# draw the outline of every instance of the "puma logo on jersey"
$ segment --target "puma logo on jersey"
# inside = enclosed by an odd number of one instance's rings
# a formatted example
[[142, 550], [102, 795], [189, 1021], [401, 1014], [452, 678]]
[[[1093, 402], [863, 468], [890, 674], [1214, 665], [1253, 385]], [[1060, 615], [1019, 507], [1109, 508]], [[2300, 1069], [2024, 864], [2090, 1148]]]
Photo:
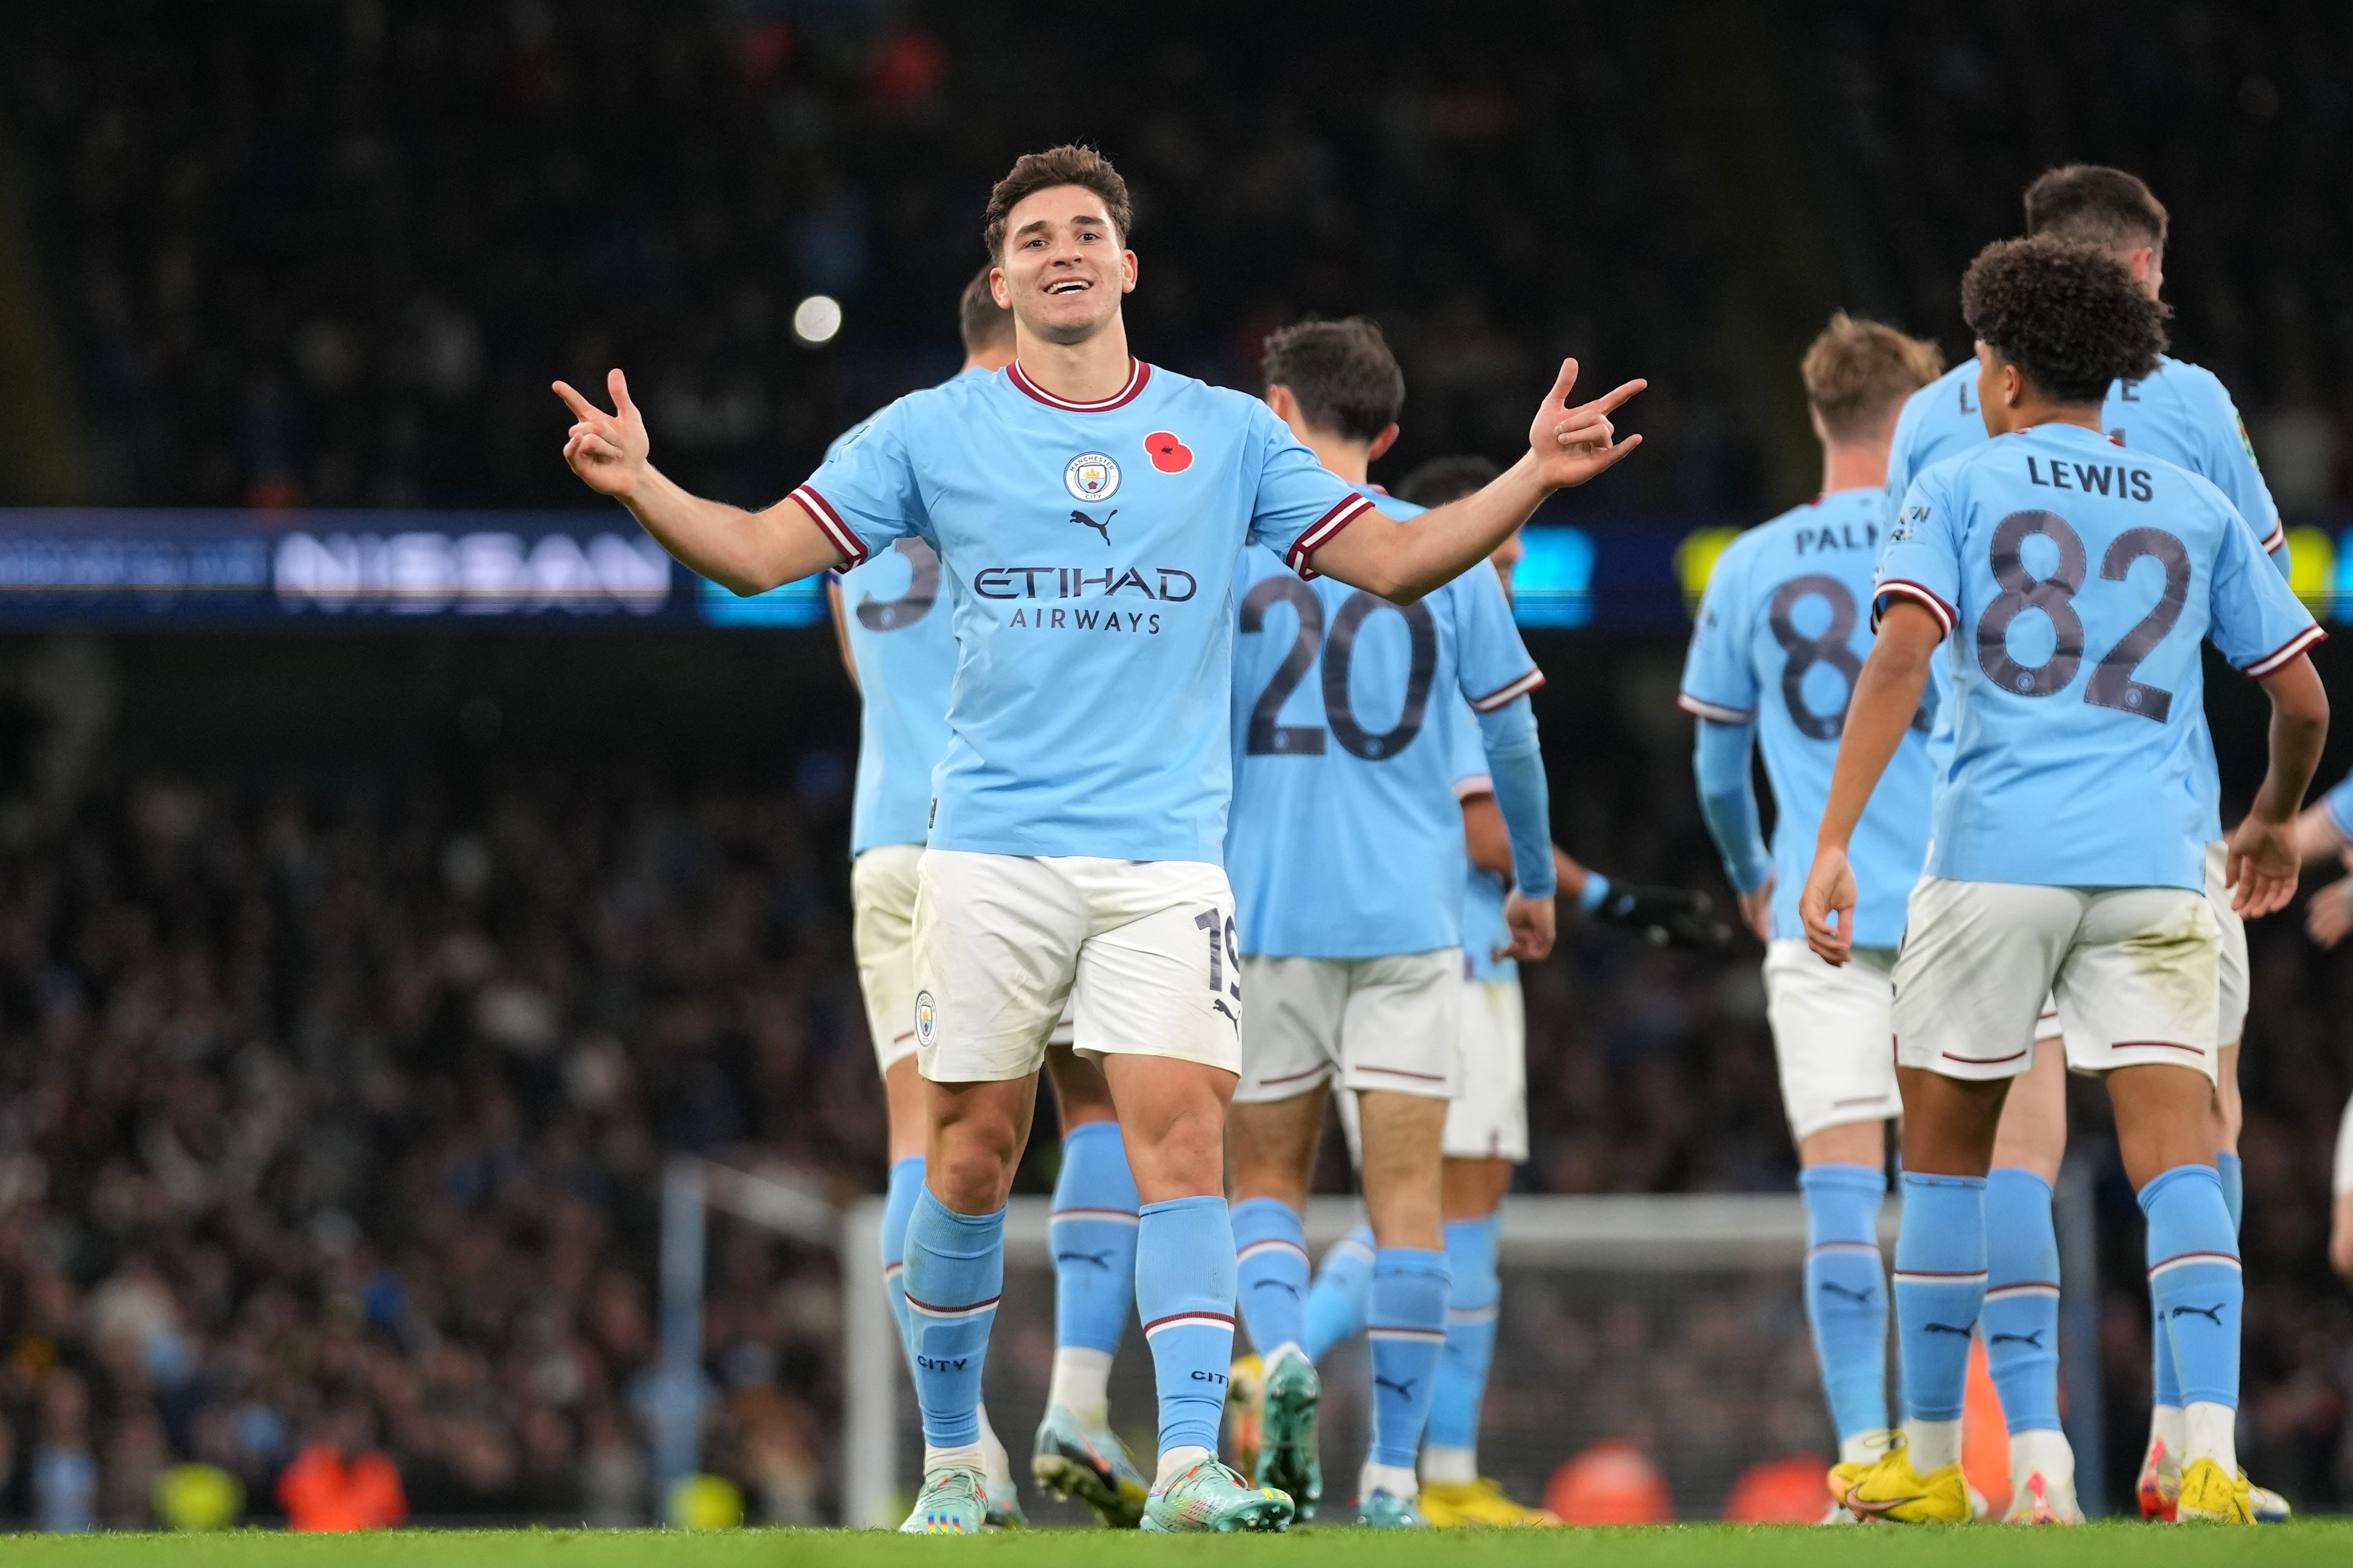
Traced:
[[1084, 512], [1074, 509], [1071, 514], [1071, 521], [1074, 523], [1094, 530], [1101, 535], [1107, 548], [1111, 545], [1108, 531], [1108, 523], [1115, 517], [1118, 509], [1114, 508], [1100, 522]]
[[2220, 1315], [2227, 1303], [2218, 1303], [2211, 1308], [2184, 1304], [2174, 1307], [2169, 1315], [2175, 1318], [2187, 1314], [2200, 1315], [2206, 1318], [2218, 1327], [2221, 1326]]

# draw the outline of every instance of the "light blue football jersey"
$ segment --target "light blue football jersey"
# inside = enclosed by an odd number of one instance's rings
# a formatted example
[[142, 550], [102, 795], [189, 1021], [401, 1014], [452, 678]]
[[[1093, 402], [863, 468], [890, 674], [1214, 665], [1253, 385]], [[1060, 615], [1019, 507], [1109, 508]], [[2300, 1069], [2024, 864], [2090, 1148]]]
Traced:
[[[2200, 366], [2161, 356], [2157, 370], [2145, 379], [2113, 383], [2103, 405], [2102, 424], [2112, 439], [2129, 450], [2152, 454], [2210, 479], [2230, 499], [2284, 578], [2291, 567], [2285, 535], [2237, 408], [2218, 378]], [[1891, 522], [1910, 482], [1926, 468], [1989, 439], [1978, 402], [1978, 363], [1970, 357], [1911, 395], [1900, 414], [1891, 445], [1885, 488], [1887, 516]]]
[[[1466, 979], [1482, 982], [1517, 982], [1517, 961], [1495, 956], [1497, 952], [1509, 946], [1512, 937], [1504, 914], [1509, 886], [1504, 874], [1467, 862], [1461, 921], [1461, 937]], [[1476, 795], [1493, 794], [1493, 785], [1476, 715], [1467, 703], [1453, 703], [1447, 721], [1453, 743], [1456, 802]]]
[[[1303, 584], [1267, 550], [1244, 552], [1231, 697], [1237, 773], [1226, 854], [1243, 952], [1345, 960], [1460, 946], [1466, 864], [1451, 719], [1456, 704], [1487, 713], [1525, 699], [1544, 679], [1522, 643], [1497, 574], [1485, 561], [1414, 605], [1401, 607], [1326, 578]], [[1422, 509], [1384, 500], [1389, 515], [1409, 516]]]
[[[880, 846], [924, 843], [931, 802], [933, 769], [946, 751], [949, 738], [946, 712], [957, 652], [948, 606], [943, 602], [938, 556], [923, 539], [911, 535], [839, 577], [845, 631], [858, 676], [861, 702], [860, 742], [853, 796], [850, 848], [853, 856]], [[879, 412], [836, 438], [824, 454], [828, 460], [865, 434]], [[955, 379], [987, 378], [990, 372], [968, 368]]]
[[2078, 426], [2053, 424], [2015, 433], [1932, 468], [1913, 482], [1883, 557], [1874, 606], [1902, 595], [1927, 606], [1947, 633], [1955, 751], [1936, 795], [1928, 873], [1953, 879], [2068, 886], [2204, 886], [2204, 845], [2215, 836], [2214, 809], [2203, 781], [2213, 763], [2203, 721], [2201, 637], [2252, 676], [2268, 675], [2324, 635], [2274, 570], [2268, 569], [2251, 530], [2219, 489], [2199, 476]]
[[1324, 469], [1260, 400], [1137, 363], [1123, 392], [1095, 404], [1073, 404], [1038, 388], [1016, 365], [902, 397], [794, 492], [854, 568], [913, 534], [936, 550], [958, 651], [927, 839], [932, 847], [1006, 854], [1219, 862], [1232, 785], [1228, 740], [1235, 574], [1246, 542], [1268, 544], [1295, 569], [1373, 503]]
[[[1699, 608], [1683, 676], [1680, 707], [1702, 719], [1756, 727], [1774, 798], [1772, 931], [1777, 939], [1803, 939], [1799, 904], [1810, 868], [1852, 688], [1872, 645], [1870, 605], [1883, 529], [1882, 494], [1873, 488], [1832, 492], [1742, 533], [1718, 558]], [[1905, 737], [1857, 826], [1849, 852], [1861, 891], [1852, 939], [1861, 946], [1894, 947], [1905, 930], [1906, 900], [1925, 859], [1928, 834], [1930, 771], [1925, 715]]]

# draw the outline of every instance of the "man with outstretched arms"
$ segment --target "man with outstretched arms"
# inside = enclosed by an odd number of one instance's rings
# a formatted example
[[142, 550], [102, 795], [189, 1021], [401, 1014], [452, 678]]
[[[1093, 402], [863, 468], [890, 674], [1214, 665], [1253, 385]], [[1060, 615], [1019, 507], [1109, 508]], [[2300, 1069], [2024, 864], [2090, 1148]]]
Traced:
[[[1989, 1360], [2012, 1438], [2014, 1491], [2037, 1489], [2037, 1464], [2072, 1470], [2072, 1456], [2060, 1431], [2057, 1363], [2059, 1261], [2050, 1199], [2067, 1139], [2063, 1072], [2054, 1050], [2013, 1091], [2007, 1104], [1986, 1200], [1991, 1237]], [[2161, 457], [2213, 482], [2232, 502], [2284, 577], [2290, 564], [2285, 535], [2234, 405], [2216, 376], [2201, 368], [2161, 354], [2148, 375], [2112, 383], [2104, 398], [2100, 428], [2126, 449]], [[2161, 293], [2168, 215], [2142, 181], [2122, 170], [2072, 164], [2044, 173], [2023, 194], [2026, 232], [2095, 247], [2115, 255], [2153, 300]], [[2237, 1057], [2249, 995], [2244, 929], [2222, 890], [2219, 779], [2210, 750], [2197, 784], [2210, 805], [2209, 893], [2222, 930], [2222, 1052], [2217, 1078], [2217, 1160], [2235, 1222], [2241, 1211]], [[1912, 480], [1937, 462], [1990, 439], [1975, 392], [1976, 363], [1971, 360], [1914, 395], [1896, 425], [1886, 485], [1889, 521]], [[2168, 1516], [2179, 1480], [2181, 1413], [2166, 1350], [2167, 1324], [2153, 1321], [2155, 1399], [2138, 1492], [2145, 1516]], [[1952, 738], [1941, 720], [1929, 743], [1933, 765], [1942, 778]], [[2285, 1518], [2286, 1505], [2275, 1494], [2258, 1488], [2258, 1505], [2267, 1518]], [[2057, 1009], [2047, 1005], [2038, 1026], [2044, 1039], [2058, 1037]], [[2045, 1490], [2063, 1489], [2055, 1468], [2044, 1476]]]
[[1893, 1275], [1906, 1417], [1903, 1439], [1876, 1465], [1832, 1471], [1851, 1511], [1905, 1521], [1968, 1518], [1958, 1443], [1968, 1347], [1988, 1295], [1987, 1178], [2010, 1080], [2031, 1068], [2042, 1001], [2056, 994], [2069, 1066], [2106, 1079], [2124, 1164], [2147, 1217], [2150, 1289], [2167, 1321], [2185, 1417], [2179, 1517], [2253, 1523], [2255, 1507], [2233, 1451], [2242, 1291], [2235, 1229], [2213, 1161], [2211, 1100], [2219, 1054], [2221, 932], [2207, 895], [2208, 805], [2196, 784], [2211, 754], [2202, 721], [2201, 637], [2263, 686], [2273, 706], [2270, 770], [2248, 817], [2231, 837], [2224, 880], [2242, 916], [2266, 914], [2292, 897], [2297, 872], [2295, 817], [2327, 731], [2327, 699], [2305, 650], [2322, 637], [2225, 496], [2188, 469], [2109, 442], [2098, 418], [2106, 387], [2148, 374], [2163, 344], [2160, 308], [2108, 251], [2039, 237], [1989, 246], [1963, 279], [1962, 309], [1978, 342], [1979, 404], [1999, 439], [1929, 469], [1911, 485], [1879, 570], [1876, 637], [1851, 704], [1801, 910], [1810, 945], [1832, 964], [1852, 960], [1864, 868], [1850, 853], [1865, 805], [1907, 731], [1945, 640], [1955, 745], [1894, 972], [1898, 1080], [1905, 1110], [1903, 1221]]
[[[917, 873], [930, 809], [932, 768], [947, 751], [949, 690], [957, 654], [935, 552], [913, 534], [845, 574], [828, 575], [828, 591], [845, 667], [861, 694], [861, 737], [851, 825], [853, 937], [871, 1034], [886, 1086], [891, 1164], [881, 1243], [884, 1279], [911, 1358], [916, 1352], [902, 1281], [905, 1226], [923, 1185], [927, 1115], [914, 1054], [913, 921]], [[1108, 1422], [1107, 1374], [1132, 1309], [1137, 1200], [1110, 1096], [1100, 1069], [1072, 1051], [1067, 1009], [1045, 1058], [1062, 1126], [1062, 1151], [1052, 1201], [1057, 1340], [1049, 1406], [1032, 1458], [1034, 1479], [1060, 1497], [1080, 1496], [1107, 1526], [1133, 1528], [1140, 1520], [1146, 1487]], [[966, 377], [987, 377], [1013, 359], [1013, 315], [996, 301], [986, 266], [966, 287], [958, 305]], [[990, 1525], [1025, 1523], [1007, 1454], [982, 1406], [978, 1414]], [[836, 439], [828, 458], [866, 433], [871, 417]]]
[[1571, 361], [1535, 416], [1528, 454], [1480, 495], [1403, 524], [1326, 472], [1258, 400], [1156, 370], [1129, 355], [1119, 305], [1136, 279], [1125, 184], [1098, 153], [1071, 146], [1023, 156], [990, 195], [986, 237], [997, 297], [1016, 314], [1016, 360], [1002, 372], [902, 397], [786, 500], [756, 513], [689, 496], [646, 462], [647, 433], [617, 370], [612, 415], [558, 384], [578, 418], [565, 448], [571, 466], [693, 569], [744, 594], [868, 557], [913, 532], [935, 549], [960, 649], [918, 886], [913, 934], [917, 1064], [930, 1086], [926, 1177], [907, 1229], [905, 1272], [926, 1441], [926, 1479], [907, 1531], [968, 1533], [984, 1519], [976, 1411], [984, 1352], [1001, 1281], [1003, 1204], [1028, 1131], [1037, 1069], [1057, 1016], [1074, 989], [1077, 1039], [1104, 1068], [1140, 1196], [1135, 1291], [1161, 1390], [1160, 1463], [1143, 1525], [1156, 1531], [1282, 1529], [1293, 1506], [1217, 1465], [1213, 1450], [1231, 1342], [1233, 1244], [1223, 1195], [1224, 1110], [1240, 1065], [1230, 894], [1223, 870], [1233, 578], [1246, 542], [1265, 542], [1288, 563], [1409, 603], [1474, 565], [1554, 489], [1590, 479], [1640, 441], [1616, 440], [1607, 415], [1642, 384], [1570, 409]]
[[[2348, 776], [2304, 813], [2297, 822], [2299, 847], [2307, 865], [2323, 860], [2337, 862], [2341, 870], [2353, 872], [2353, 776]], [[2353, 1285], [2353, 1100], [2348, 1100], [2340, 1122], [2332, 1169], [2332, 1221], [2327, 1254], [2331, 1268]], [[2353, 928], [2353, 876], [2340, 876], [2314, 889], [2306, 907], [2306, 931], [2324, 949], [2336, 947]]]
[[[1832, 967], [1808, 949], [1798, 909], [1853, 685], [1872, 644], [1868, 610], [1882, 534], [1881, 489], [1891, 428], [1905, 398], [1937, 374], [1933, 346], [1840, 312], [1809, 349], [1800, 368], [1825, 465], [1821, 495], [1734, 540], [1715, 564], [1698, 610], [1678, 702], [1696, 719], [1694, 765], [1702, 810], [1749, 926], [1767, 945], [1764, 974], [1785, 1110], [1798, 1151], [1808, 1225], [1804, 1300], [1843, 1463], [1868, 1464], [1890, 1437], [1884, 1386], [1887, 1314], [1877, 1225], [1885, 1190], [1886, 1124], [1900, 1112], [1893, 1059], [1892, 971], [1905, 923], [1905, 903], [1926, 850], [1930, 785], [1926, 713], [1906, 732], [1856, 830], [1853, 851], [1865, 893], [1852, 930], [1854, 962]], [[1752, 785], [1751, 742], [1760, 740], [1778, 813], [1771, 850], [1763, 842]]]
[[[1459, 1092], [1463, 844], [1448, 721], [1457, 700], [1475, 707], [1521, 880], [1509, 910], [1514, 953], [1540, 958], [1551, 944], [1553, 880], [1543, 767], [1527, 696], [1543, 679], [1521, 643], [1494, 570], [1485, 563], [1402, 610], [1331, 579], [1305, 584], [1264, 550], [1247, 552], [1240, 570], [1231, 726], [1239, 748], [1226, 860], [1236, 888], [1243, 987], [1242, 1070], [1229, 1123], [1240, 1307], [1265, 1379], [1258, 1479], [1313, 1508], [1322, 1490], [1316, 1451], [1317, 1372], [1303, 1349], [1308, 1272], [1303, 1211], [1328, 1092], [1334, 1083], [1360, 1100], [1364, 1189], [1377, 1243], [1368, 1302], [1375, 1379], [1370, 1454], [1360, 1473], [1358, 1522], [1379, 1526], [1421, 1526], [1415, 1465], [1445, 1332], [1450, 1278], [1440, 1220], [1440, 1139], [1449, 1100]], [[1263, 358], [1270, 405], [1329, 470], [1369, 498], [1366, 466], [1395, 439], [1404, 381], [1377, 326], [1359, 319], [1302, 323], [1271, 335]]]

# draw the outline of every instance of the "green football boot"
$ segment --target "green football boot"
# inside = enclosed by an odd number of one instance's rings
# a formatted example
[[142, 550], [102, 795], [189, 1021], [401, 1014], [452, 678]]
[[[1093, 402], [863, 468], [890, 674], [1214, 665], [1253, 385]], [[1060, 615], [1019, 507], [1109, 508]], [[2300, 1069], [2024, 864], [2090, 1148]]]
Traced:
[[1107, 1529], [1136, 1529], [1143, 1518], [1149, 1489], [1120, 1439], [1107, 1428], [1091, 1429], [1067, 1406], [1050, 1406], [1036, 1433], [1032, 1468], [1033, 1479], [1041, 1489], [1064, 1501], [1074, 1498], [1085, 1504]]
[[1303, 1354], [1284, 1354], [1265, 1370], [1260, 1449], [1256, 1473], [1258, 1486], [1278, 1489], [1293, 1499], [1300, 1520], [1313, 1518], [1324, 1490], [1316, 1434], [1321, 1381], [1314, 1364]]
[[985, 1495], [985, 1477], [979, 1468], [950, 1468], [928, 1473], [913, 1510], [899, 1529], [902, 1533], [941, 1534], [980, 1534], [987, 1521], [988, 1507]]
[[1294, 1511], [1292, 1500], [1278, 1489], [1252, 1487], [1237, 1472], [1210, 1458], [1198, 1462], [1163, 1488], [1149, 1492], [1140, 1531], [1153, 1533], [1282, 1531], [1291, 1524]]

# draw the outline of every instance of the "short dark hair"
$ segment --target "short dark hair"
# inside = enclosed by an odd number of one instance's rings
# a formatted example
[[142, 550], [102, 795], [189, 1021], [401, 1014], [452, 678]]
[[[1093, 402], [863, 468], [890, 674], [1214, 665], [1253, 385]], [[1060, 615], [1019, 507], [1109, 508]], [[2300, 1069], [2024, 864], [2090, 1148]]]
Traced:
[[1311, 426], [1355, 440], [1371, 441], [1398, 420], [1406, 395], [1402, 374], [1377, 324], [1362, 316], [1335, 321], [1307, 321], [1277, 330], [1265, 339], [1261, 363], [1267, 386], [1285, 386], [1298, 401], [1303, 414]]
[[1805, 353], [1799, 369], [1810, 404], [1830, 438], [1835, 441], [1873, 438], [1911, 392], [1934, 381], [1943, 369], [1936, 348], [1875, 321], [1853, 319], [1842, 310], [1834, 313]]
[[1428, 460], [1412, 470], [1398, 486], [1395, 493], [1404, 501], [1427, 508], [1436, 508], [1476, 492], [1499, 476], [1503, 469], [1487, 457], [1473, 454], [1442, 457]]
[[984, 266], [965, 288], [959, 300], [959, 323], [962, 341], [967, 355], [976, 354], [1010, 340], [1014, 334], [1013, 312], [997, 303], [991, 286], [993, 266]]
[[2163, 247], [2168, 230], [2168, 214], [2142, 179], [2124, 171], [2101, 165], [2072, 164], [2048, 170], [2030, 184], [2023, 196], [2026, 233], [2111, 248]]
[[1079, 144], [1065, 144], [1038, 153], [1026, 153], [1018, 158], [1009, 172], [992, 189], [986, 210], [985, 246], [992, 260], [1001, 258], [1008, 216], [1022, 200], [1040, 191], [1069, 185], [1082, 187], [1099, 196], [1105, 205], [1106, 215], [1124, 246], [1131, 230], [1133, 214], [1127, 185], [1112, 163], [1095, 149]]
[[1961, 284], [1962, 313], [1977, 338], [2021, 372], [2042, 395], [2055, 402], [2078, 405], [2101, 403], [2113, 381], [2139, 379], [2152, 373], [2166, 344], [2162, 307], [2149, 297], [2109, 249], [2040, 236], [1989, 244], [1971, 264]]

